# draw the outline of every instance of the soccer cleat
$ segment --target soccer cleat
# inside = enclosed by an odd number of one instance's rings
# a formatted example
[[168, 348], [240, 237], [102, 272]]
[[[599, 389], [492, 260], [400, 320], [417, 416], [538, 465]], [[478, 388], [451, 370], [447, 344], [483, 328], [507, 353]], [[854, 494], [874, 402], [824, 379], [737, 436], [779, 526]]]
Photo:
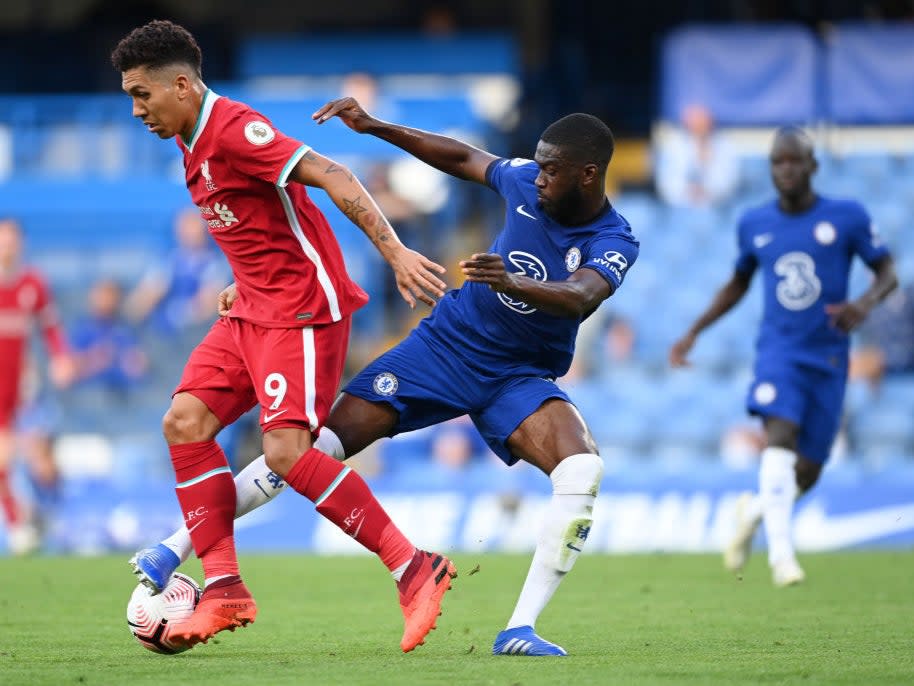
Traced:
[[154, 594], [158, 594], [164, 589], [175, 570], [180, 564], [180, 558], [169, 548], [161, 543], [156, 546], [144, 549], [136, 553], [129, 561], [139, 582], [148, 587]]
[[733, 572], [739, 572], [745, 565], [750, 555], [754, 536], [762, 520], [761, 516], [750, 517], [747, 511], [751, 500], [755, 497], [752, 493], [746, 492], [739, 496], [736, 505], [736, 526], [734, 535], [728, 544], [724, 552], [724, 564], [727, 569]]
[[213, 582], [206, 587], [192, 615], [187, 619], [173, 626], [169, 634], [172, 641], [182, 646], [191, 647], [200, 642], [205, 643], [216, 634], [227, 629], [231, 631], [254, 622], [257, 612], [256, 604], [249, 591], [239, 576], [234, 575]]
[[440, 554], [417, 550], [397, 585], [400, 603], [405, 622], [404, 631], [400, 646], [403, 652], [407, 652], [424, 643], [425, 636], [436, 627], [437, 617], [441, 615], [441, 602], [444, 595], [451, 587], [451, 579], [457, 576], [456, 566], [448, 559]]
[[772, 573], [773, 583], [778, 587], [787, 587], [799, 584], [805, 580], [805, 573], [796, 560], [797, 559], [791, 557], [780, 561], [772, 565]]
[[507, 629], [499, 633], [494, 643], [492, 651], [494, 655], [554, 656], [566, 656], [567, 652], [563, 648], [540, 637], [535, 633], [532, 626], [527, 625]]

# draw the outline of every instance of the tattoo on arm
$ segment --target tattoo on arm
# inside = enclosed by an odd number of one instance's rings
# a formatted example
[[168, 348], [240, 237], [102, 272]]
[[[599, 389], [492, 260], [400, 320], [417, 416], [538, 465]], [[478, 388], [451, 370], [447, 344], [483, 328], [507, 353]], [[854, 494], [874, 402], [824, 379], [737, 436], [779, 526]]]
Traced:
[[354, 179], [354, 176], [351, 171], [343, 167], [341, 167], [333, 163], [331, 163], [325, 171], [325, 174], [330, 174], [335, 172], [344, 174], [344, 175], [351, 183]]
[[[391, 238], [393, 234], [391, 227], [384, 221], [382, 221], [378, 214], [363, 206], [361, 196], [357, 196], [354, 200], [343, 198], [344, 206], [343, 212], [351, 221], [365, 231], [375, 244], [384, 243], [388, 242]], [[377, 230], [372, 233], [371, 229], [377, 226]]]
[[350, 220], [358, 226], [362, 227], [362, 214], [368, 211], [361, 203], [361, 196], [357, 196], [354, 200], [344, 198], [343, 201], [344, 205], [343, 212]]
[[309, 162], [313, 162], [317, 159], [316, 156], [313, 151], [309, 149], [310, 150], [306, 151], [302, 157], [302, 159], [308, 160]]

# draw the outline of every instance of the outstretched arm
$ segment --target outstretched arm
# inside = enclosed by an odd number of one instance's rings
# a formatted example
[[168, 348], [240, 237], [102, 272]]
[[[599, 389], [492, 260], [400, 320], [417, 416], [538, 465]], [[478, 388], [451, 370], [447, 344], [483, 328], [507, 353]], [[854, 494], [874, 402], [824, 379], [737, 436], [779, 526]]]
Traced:
[[894, 262], [891, 256], [886, 255], [872, 267], [875, 277], [871, 285], [860, 297], [853, 301], [831, 304], [826, 304], [825, 309], [833, 326], [845, 332], [850, 332], [866, 318], [871, 310], [887, 296], [898, 284]]
[[501, 255], [484, 253], [472, 255], [470, 259], [461, 261], [460, 266], [468, 281], [487, 283], [491, 289], [522, 301], [533, 307], [558, 317], [577, 318], [589, 314], [613, 293], [610, 283], [593, 269], [584, 268], [574, 272], [566, 281], [540, 281], [521, 274], [508, 273]]
[[340, 118], [348, 127], [359, 133], [368, 133], [389, 142], [428, 164], [450, 175], [482, 184], [486, 184], [486, 171], [491, 162], [498, 158], [494, 155], [452, 138], [376, 119], [364, 110], [354, 98], [345, 97], [327, 103], [311, 116], [320, 125], [335, 116]]
[[444, 294], [446, 286], [435, 274], [445, 273], [445, 268], [403, 245], [398, 236], [363, 185], [347, 167], [310, 150], [299, 160], [290, 176], [292, 180], [310, 186], [322, 188], [350, 221], [366, 234], [394, 271], [399, 291], [410, 307], [414, 307], [416, 298], [431, 306], [436, 302], [433, 297], [439, 297]]
[[704, 313], [694, 322], [685, 335], [672, 346], [669, 356], [670, 364], [675, 367], [688, 366], [687, 356], [699, 334], [735, 306], [742, 298], [748, 290], [752, 276], [736, 271], [731, 278], [715, 295], [711, 303]]

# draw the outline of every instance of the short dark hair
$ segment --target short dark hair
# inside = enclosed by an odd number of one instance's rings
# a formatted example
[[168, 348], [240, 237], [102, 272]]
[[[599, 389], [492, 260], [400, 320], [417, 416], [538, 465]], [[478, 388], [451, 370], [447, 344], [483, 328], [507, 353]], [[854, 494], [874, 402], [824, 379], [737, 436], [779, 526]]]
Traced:
[[192, 67], [198, 77], [202, 77], [202, 53], [192, 34], [183, 27], [168, 20], [153, 20], [140, 27], [136, 28], [120, 41], [111, 54], [112, 65], [119, 71], [124, 72], [140, 66], [155, 69], [176, 64], [185, 63]]
[[810, 134], [802, 127], [794, 125], [786, 125], [778, 128], [775, 134], [773, 144], [782, 139], [787, 139], [795, 141], [803, 146], [812, 154], [815, 148], [814, 142]]
[[548, 126], [541, 136], [543, 142], [559, 147], [573, 156], [576, 161], [583, 163], [594, 163], [604, 170], [609, 163], [614, 151], [614, 137], [608, 126], [595, 116], [584, 113], [573, 113], [561, 118]]

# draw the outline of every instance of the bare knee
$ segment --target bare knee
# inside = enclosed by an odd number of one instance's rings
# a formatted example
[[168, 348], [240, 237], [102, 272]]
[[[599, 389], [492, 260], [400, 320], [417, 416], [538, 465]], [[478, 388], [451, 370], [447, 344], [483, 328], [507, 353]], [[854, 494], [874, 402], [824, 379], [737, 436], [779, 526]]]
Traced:
[[770, 447], [780, 447], [795, 452], [797, 451], [797, 440], [799, 428], [792, 422], [778, 418], [772, 417], [765, 420], [765, 426], [767, 442]]
[[309, 430], [303, 429], [286, 428], [270, 431], [264, 435], [263, 444], [266, 463], [270, 470], [284, 478], [298, 461], [312, 446], [312, 437]]
[[212, 440], [218, 433], [221, 428], [220, 422], [204, 403], [190, 394], [178, 394], [173, 400], [169, 409], [163, 417], [162, 426], [163, 435], [169, 445], [175, 445]]

